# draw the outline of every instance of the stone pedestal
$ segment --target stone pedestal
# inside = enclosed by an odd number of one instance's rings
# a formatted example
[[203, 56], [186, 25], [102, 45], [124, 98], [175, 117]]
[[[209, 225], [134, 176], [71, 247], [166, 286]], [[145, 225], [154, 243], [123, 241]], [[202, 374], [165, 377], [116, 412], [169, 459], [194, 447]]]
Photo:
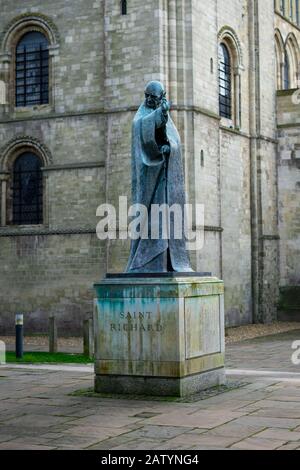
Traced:
[[224, 362], [224, 282], [212, 277], [189, 276], [176, 274], [175, 276], [159, 277], [119, 277], [107, 278], [95, 286], [96, 293], [94, 317], [95, 335], [95, 388], [96, 392], [176, 396], [186, 396], [225, 382]]

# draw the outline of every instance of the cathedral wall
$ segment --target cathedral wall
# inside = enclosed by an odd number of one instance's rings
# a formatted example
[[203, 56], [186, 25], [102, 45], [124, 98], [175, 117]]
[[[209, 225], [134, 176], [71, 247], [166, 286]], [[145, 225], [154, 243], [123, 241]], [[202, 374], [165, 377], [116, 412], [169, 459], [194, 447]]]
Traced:
[[300, 105], [297, 103], [295, 91], [278, 91], [278, 122], [279, 128], [278, 132], [279, 140], [278, 170], [279, 192], [279, 217], [281, 258], [280, 269], [280, 282], [281, 286], [295, 286], [300, 284], [300, 228], [299, 224], [300, 218], [300, 115], [299, 109]]
[[[223, 1], [215, 2], [194, 2], [193, 31], [194, 103], [199, 109], [194, 118], [195, 166], [196, 201], [205, 204], [205, 243], [203, 248], [198, 254], [198, 263], [202, 271], [210, 271], [224, 280], [226, 286], [225, 303], [226, 325], [236, 325], [251, 322], [252, 318], [251, 291], [251, 245], [250, 178], [249, 101], [249, 76], [248, 72], [249, 62], [248, 2], [232, 1]], [[242, 98], [239, 108], [239, 122], [219, 118], [218, 45], [225, 34], [232, 39], [232, 66], [240, 78], [239, 92]], [[233, 263], [234, 259], [239, 259], [239, 263]]]
[[275, 24], [282, 46], [286, 48], [288, 53], [290, 82], [290, 90], [278, 90], [277, 95], [278, 148], [278, 208], [280, 243], [280, 318], [287, 320], [299, 320], [300, 304], [299, 290], [300, 280], [300, 272], [299, 268], [300, 262], [300, 228], [299, 224], [300, 216], [299, 208], [300, 204], [300, 85], [299, 77], [300, 67], [300, 28], [285, 19], [278, 13], [275, 18]]
[[[0, 78], [6, 85], [6, 104], [0, 105], [0, 181], [5, 177], [4, 157], [8, 144], [18, 137], [28, 136], [44, 145], [51, 157], [43, 170], [45, 190], [45, 220], [42, 227], [16, 227], [9, 225], [0, 227], [0, 332], [13, 327], [13, 315], [17, 309], [27, 313], [30, 330], [45, 329], [47, 316], [54, 313], [60, 318], [61, 332], [79, 332], [82, 319], [91, 313], [93, 293], [91, 285], [107, 272], [124, 271], [129, 251], [129, 240], [101, 242], [95, 236], [97, 206], [106, 201], [118, 208], [119, 196], [127, 196], [131, 202], [131, 122], [142, 100], [145, 83], [153, 79], [164, 81], [173, 106], [172, 115], [181, 136], [188, 202], [205, 204], [205, 245], [198, 253], [191, 253], [194, 268], [224, 278], [225, 286], [226, 325], [237, 325], [253, 321], [253, 244], [259, 243], [260, 271], [259, 276], [260, 296], [258, 300], [264, 309], [263, 320], [275, 319], [277, 294], [279, 245], [281, 254], [281, 285], [299, 282], [297, 212], [299, 124], [279, 100], [279, 113], [282, 118], [279, 135], [280, 161], [276, 168], [276, 110], [273, 0], [250, 2], [246, 0], [215, 0], [208, 2], [193, 0], [149, 0], [143, 4], [138, 0], [128, 1], [128, 15], [120, 15], [120, 2], [116, 0], [60, 1], [16, 0], [3, 2], [0, 20], [0, 38], [4, 39], [15, 17], [42, 14], [57, 33], [51, 54], [52, 70], [50, 83], [51, 101], [50, 105], [16, 109], [11, 102], [12, 77], [8, 70], [6, 55], [0, 54]], [[234, 94], [234, 120], [219, 118], [218, 45], [225, 37], [231, 50], [236, 88]], [[298, 29], [275, 14], [275, 24], [285, 39], [291, 30], [300, 41]], [[251, 218], [257, 209], [258, 238], [254, 240]], [[251, 4], [256, 5], [254, 26], [251, 17]], [[279, 193], [280, 243], [278, 233], [278, 187]], [[257, 36], [252, 37], [252, 25]], [[0, 213], [3, 220], [3, 202]]]
[[[25, 332], [46, 332], [48, 327], [48, 315], [55, 314], [58, 321], [59, 334], [80, 334], [83, 319], [92, 316], [93, 283], [101, 278], [106, 270], [105, 244], [97, 239], [95, 234], [97, 205], [105, 201], [106, 118], [104, 113], [103, 84], [104, 77], [103, 20], [103, 1], [95, 0], [86, 2], [69, 0], [45, 2], [34, 0], [17, 0], [13, 2], [1, 2], [0, 33], [2, 51], [12, 53], [12, 48], [3, 46], [10, 28], [22, 18], [24, 22], [36, 14], [55, 32], [55, 45], [51, 53], [50, 104], [24, 108], [15, 108], [9, 92], [14, 80], [5, 60], [0, 56], [0, 78], [6, 82], [6, 105], [0, 105], [0, 173], [7, 170], [14, 157], [14, 151], [6, 155], [9, 146], [13, 148], [15, 140], [35, 141], [46, 148], [49, 158], [43, 169], [44, 201], [44, 220], [41, 226], [15, 226], [8, 223], [0, 228], [0, 333], [13, 333], [15, 312], [25, 312]], [[10, 179], [6, 189], [7, 201], [10, 197], [12, 183]], [[0, 213], [7, 212], [2, 200]]]

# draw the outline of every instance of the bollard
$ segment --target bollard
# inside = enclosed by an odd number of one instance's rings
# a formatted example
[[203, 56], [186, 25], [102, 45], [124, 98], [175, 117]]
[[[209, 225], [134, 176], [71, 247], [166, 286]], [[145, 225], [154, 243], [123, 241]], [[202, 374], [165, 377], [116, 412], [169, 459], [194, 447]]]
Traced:
[[57, 329], [56, 320], [55, 316], [51, 316], [50, 318], [49, 316], [49, 353], [56, 353], [58, 350], [57, 333]]
[[6, 346], [4, 342], [0, 340], [0, 365], [5, 365], [6, 363]]
[[21, 359], [23, 358], [23, 314], [19, 313], [15, 315], [15, 321], [16, 339], [16, 358]]
[[83, 346], [84, 352], [83, 350], [84, 355], [90, 358], [94, 357], [94, 344], [93, 325], [93, 321], [92, 319], [88, 319], [83, 321]]

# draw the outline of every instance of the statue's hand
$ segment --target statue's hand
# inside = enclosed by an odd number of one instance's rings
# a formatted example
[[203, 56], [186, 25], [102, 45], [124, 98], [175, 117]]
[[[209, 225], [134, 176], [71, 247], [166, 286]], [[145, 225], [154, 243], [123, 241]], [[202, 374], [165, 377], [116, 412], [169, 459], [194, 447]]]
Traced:
[[170, 154], [170, 146], [168, 145], [163, 145], [161, 149], [162, 154], [166, 156], [169, 156]]
[[168, 115], [166, 114], [170, 111], [170, 107], [171, 107], [169, 102], [167, 100], [165, 96], [162, 100], [162, 104], [161, 105], [162, 111], [164, 115]]

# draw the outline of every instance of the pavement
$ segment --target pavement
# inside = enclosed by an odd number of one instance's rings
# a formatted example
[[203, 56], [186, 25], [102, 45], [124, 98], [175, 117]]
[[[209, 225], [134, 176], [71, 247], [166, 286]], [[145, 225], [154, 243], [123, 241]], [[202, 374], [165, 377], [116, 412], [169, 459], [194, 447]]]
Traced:
[[300, 450], [300, 365], [293, 365], [291, 358], [293, 352], [292, 343], [300, 339], [300, 330], [287, 333], [230, 344], [227, 348], [226, 358], [227, 376], [232, 388], [224, 393], [212, 396], [204, 395], [195, 400], [177, 402], [139, 399], [110, 398], [70, 395], [76, 391], [93, 387], [93, 368], [88, 365], [14, 365], [0, 366], [0, 449], [17, 449], [48, 450], [52, 449], [139, 450], [186, 450], [223, 449]]

